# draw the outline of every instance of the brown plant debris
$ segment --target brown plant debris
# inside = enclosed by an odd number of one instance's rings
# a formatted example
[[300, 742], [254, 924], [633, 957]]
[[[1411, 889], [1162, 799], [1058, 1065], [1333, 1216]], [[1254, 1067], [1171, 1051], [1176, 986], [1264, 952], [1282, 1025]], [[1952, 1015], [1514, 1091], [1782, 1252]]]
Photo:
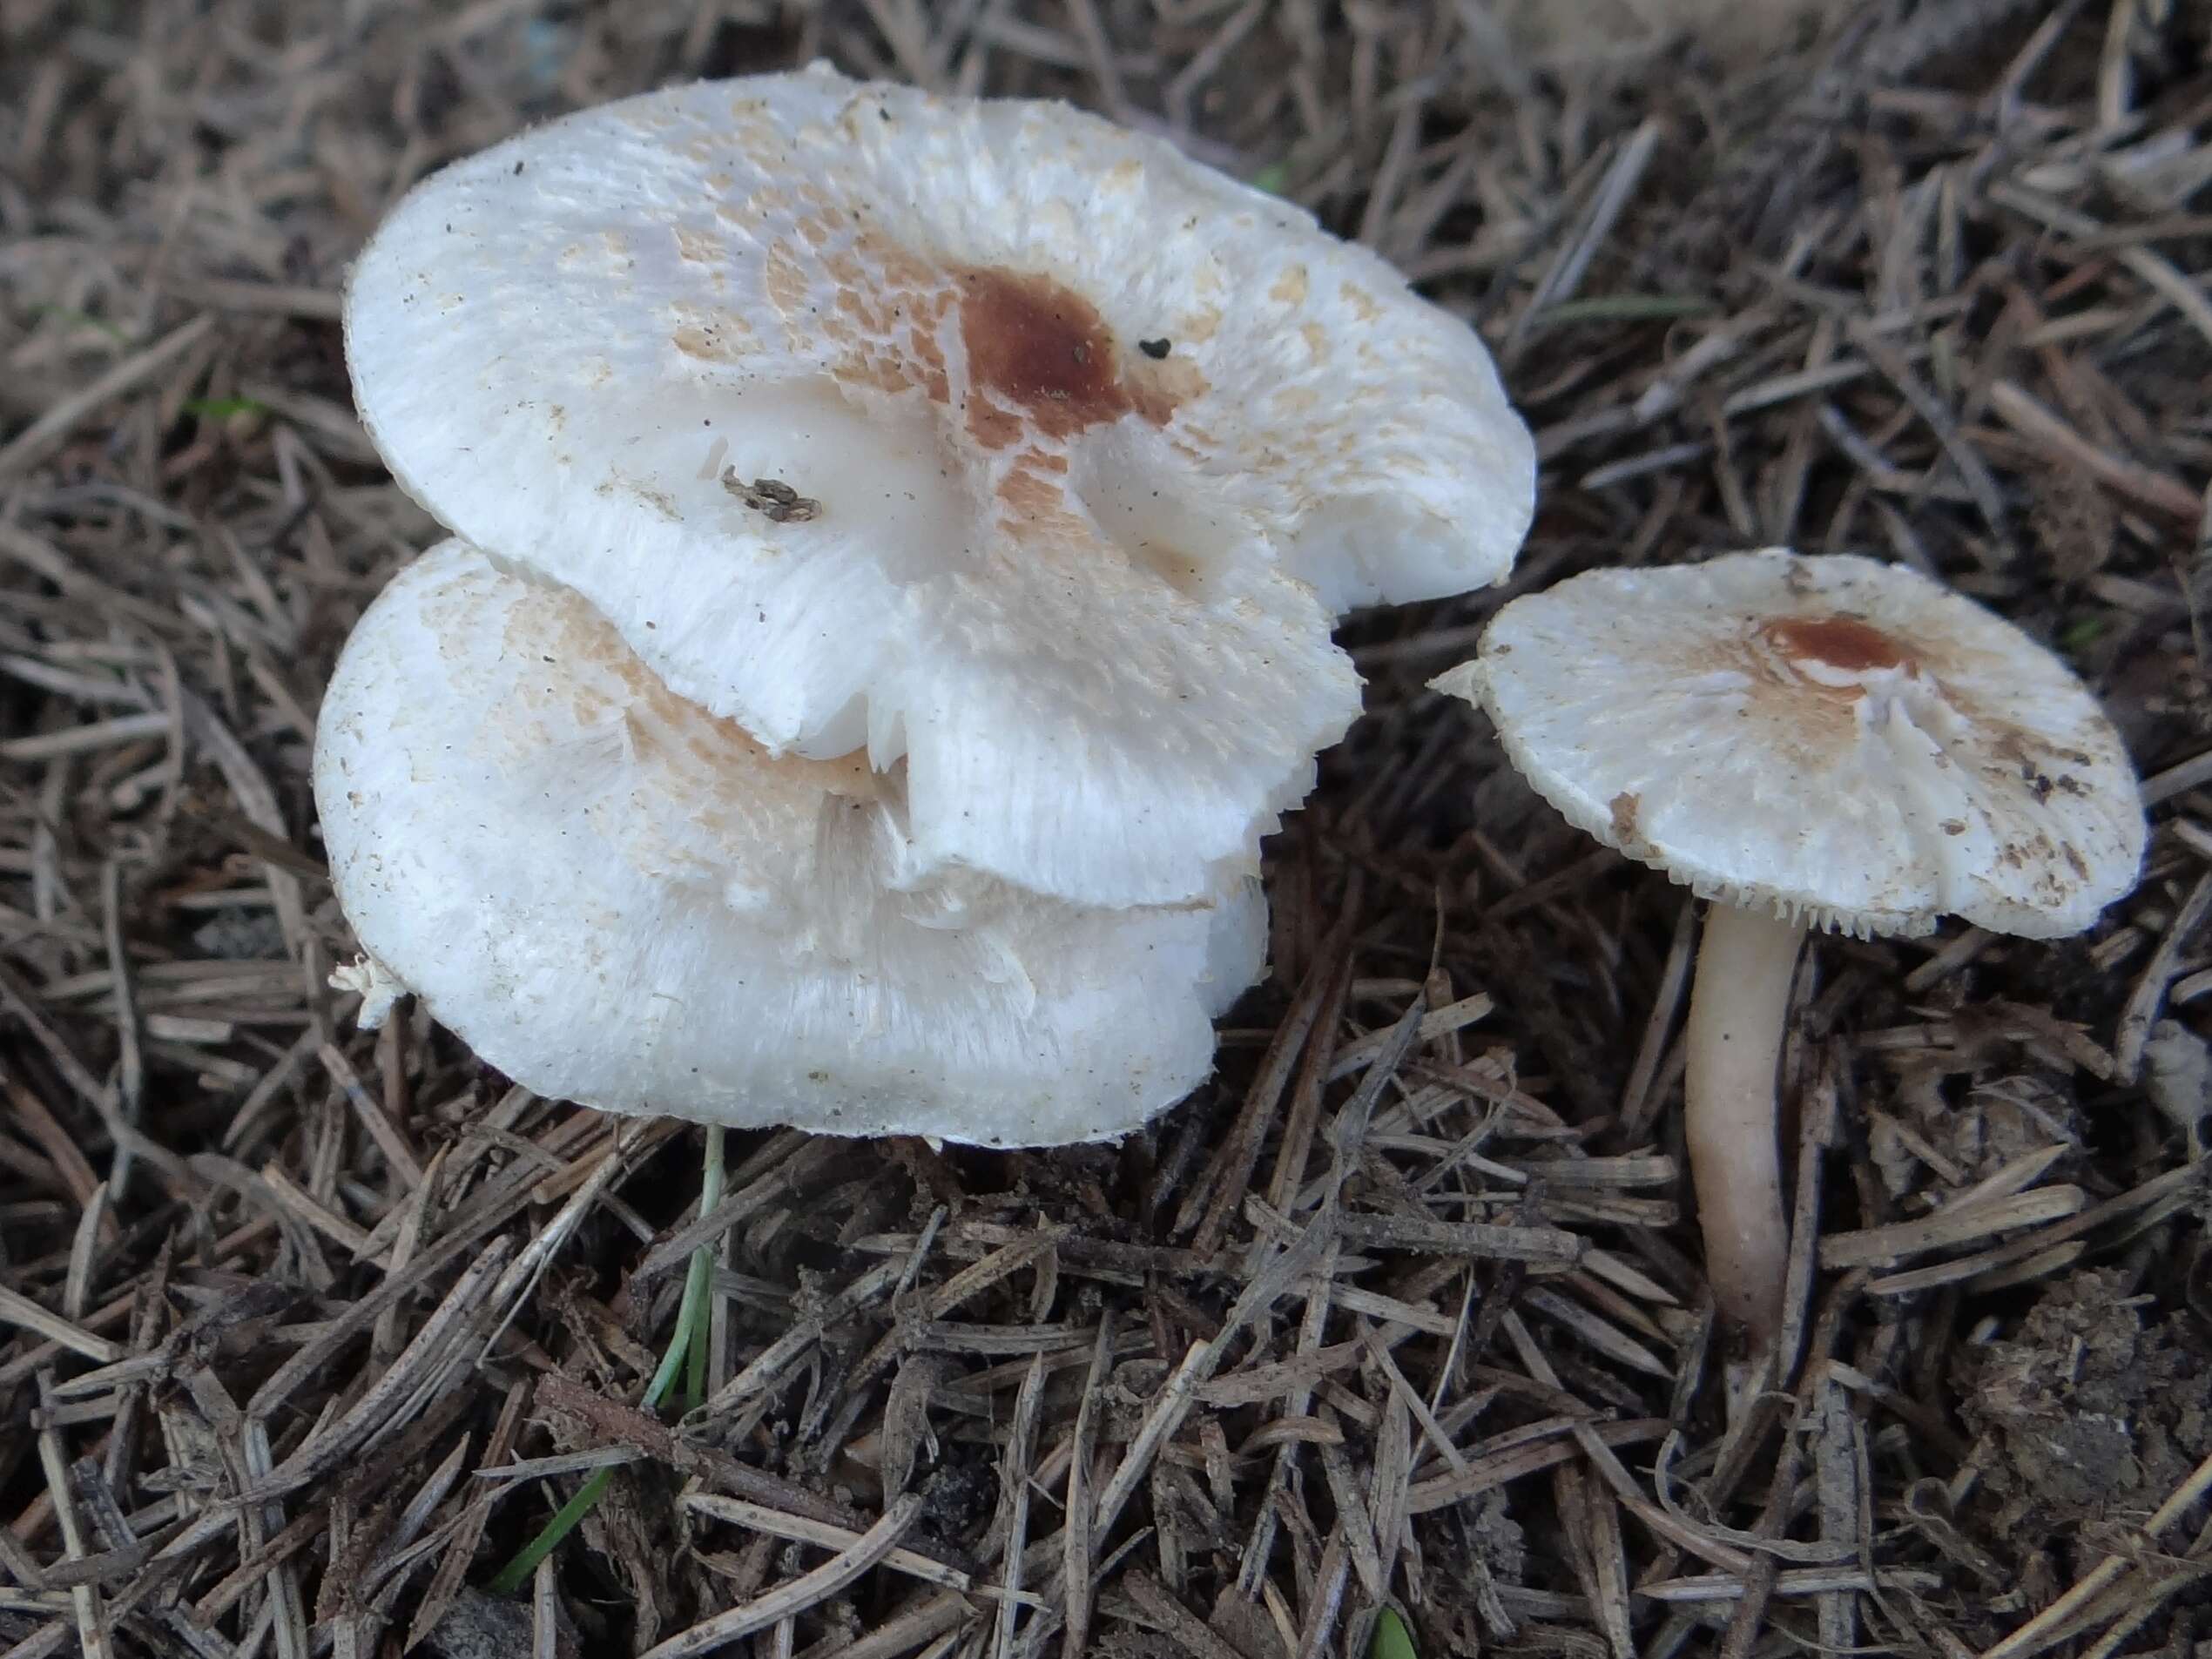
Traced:
[[2212, 1357], [2195, 1321], [2187, 1316], [2147, 1323], [2121, 1271], [2088, 1269], [2049, 1285], [2015, 1332], [1962, 1351], [1957, 1361], [1959, 1407], [1965, 1426], [1976, 1435], [1982, 1498], [1997, 1508], [1990, 1524], [1999, 1534], [2045, 1548], [2097, 1521], [2150, 1509], [2212, 1451]]
[[[1749, 57], [1644, 25], [1555, 55], [1514, 0], [729, 0], [718, 5], [0, 0], [0, 1655], [688, 1655], [738, 1641], [765, 1659], [1359, 1659], [1386, 1602], [1423, 1655], [2200, 1653], [2212, 1626], [2202, 1165], [2212, 857], [2207, 482], [2212, 479], [2212, 21], [2182, 0], [1883, 0], [1831, 7]], [[1163, 134], [1372, 243], [1492, 342], [1541, 442], [1543, 509], [1507, 589], [1349, 623], [1369, 711], [1271, 854], [1274, 974], [1230, 1017], [1217, 1081], [1126, 1145], [1015, 1155], [776, 1134], [733, 1136], [726, 1198], [697, 1217], [698, 1131], [608, 1118], [511, 1089], [414, 1008], [366, 1036], [326, 977], [352, 947], [325, 880], [306, 776], [319, 690], [352, 620], [435, 529], [383, 474], [351, 412], [337, 325], [345, 266], [381, 212], [423, 172], [558, 111], [678, 78], [795, 65], [817, 57], [943, 88], [1069, 97]], [[1876, 551], [1944, 577], [2057, 645], [2104, 694], [2142, 767], [2159, 824], [2142, 890], [2086, 939], [2046, 947], [1953, 928], [1916, 944], [1819, 941], [1807, 955], [1785, 1066], [1798, 1214], [1784, 1363], [1756, 1378], [1709, 1312], [1674, 1121], [1693, 907], [1539, 806], [1465, 709], [1425, 693], [1505, 597], [1601, 563], [1656, 563], [1770, 542]], [[715, 1251], [707, 1406], [679, 1421], [638, 1410], [696, 1244]], [[489, 1577], [595, 1471], [609, 1495], [515, 1598], [489, 1596]]]

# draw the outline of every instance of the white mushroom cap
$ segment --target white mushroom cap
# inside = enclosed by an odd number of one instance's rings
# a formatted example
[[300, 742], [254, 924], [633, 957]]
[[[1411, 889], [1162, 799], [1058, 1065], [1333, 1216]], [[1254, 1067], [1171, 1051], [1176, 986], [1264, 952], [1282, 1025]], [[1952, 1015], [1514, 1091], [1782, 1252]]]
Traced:
[[[671, 89], [566, 118], [452, 165], [417, 188], [388, 217], [354, 268], [346, 321], [361, 417], [403, 486], [457, 534], [580, 590], [677, 693], [739, 721], [773, 752], [833, 756], [866, 745], [879, 769], [908, 755], [916, 852], [1087, 902], [1153, 902], [1201, 894], [1312, 786], [1313, 757], [1358, 711], [1358, 677], [1327, 637], [1333, 610], [1466, 590], [1506, 574], [1532, 512], [1534, 449], [1473, 329], [1414, 297], [1380, 259], [1324, 233], [1303, 211], [1193, 164], [1168, 145], [1055, 104], [943, 99], [815, 71]], [[743, 496], [756, 479], [788, 490], [793, 504]]]
[[2080, 931], [2135, 883], [2147, 836], [2135, 776], [2117, 733], [2081, 683], [2052, 654], [1988, 610], [1909, 570], [1848, 555], [1810, 558], [1772, 548], [1682, 567], [1594, 570], [1505, 606], [1488, 627], [1476, 658], [1434, 683], [1489, 710], [1510, 759], [1541, 794], [1582, 830], [1712, 898], [1857, 933], [1919, 934], [1948, 914], [2006, 934], [2049, 938]]
[[314, 779], [336, 891], [370, 958], [365, 985], [398, 981], [494, 1065], [540, 1092], [604, 1108], [738, 1124], [785, 1123], [838, 1133], [906, 1132], [998, 1144], [1055, 1143], [1121, 1134], [1182, 1097], [1211, 1069], [1211, 1017], [1259, 972], [1265, 914], [1255, 884], [1239, 879], [1211, 905], [1106, 912], [1037, 897], [967, 871], [918, 875], [903, 829], [900, 785], [858, 760], [772, 759], [738, 728], [672, 696], [581, 598], [448, 541], [403, 571], [371, 606], [344, 651], [321, 711]]

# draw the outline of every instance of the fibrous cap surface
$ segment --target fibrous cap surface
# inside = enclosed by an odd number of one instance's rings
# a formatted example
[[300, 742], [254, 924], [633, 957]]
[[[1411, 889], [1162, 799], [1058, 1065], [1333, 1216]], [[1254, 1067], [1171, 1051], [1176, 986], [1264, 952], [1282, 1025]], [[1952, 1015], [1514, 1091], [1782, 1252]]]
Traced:
[[1947, 914], [2003, 933], [2049, 937], [2080, 932], [2135, 884], [2147, 835], [2135, 774], [2116, 732], [2090, 693], [2057, 658], [1990, 611], [1913, 571], [1853, 556], [1808, 557], [1773, 548], [1683, 567], [1594, 570], [1504, 606], [1486, 632], [1477, 658], [1435, 683], [1488, 709], [1514, 764], [1577, 826], [1706, 895], [1861, 934], [1923, 934]]
[[913, 858], [900, 782], [854, 759], [774, 759], [737, 726], [674, 696], [580, 597], [448, 541], [401, 572], [368, 610], [343, 652], [320, 712], [314, 781], [338, 896], [374, 966], [354, 977], [373, 995], [408, 988], [489, 1062], [539, 1092], [608, 1109], [738, 1124], [790, 1123], [836, 1133], [912, 1133], [996, 1144], [1057, 1143], [1122, 1134], [1186, 1095], [1212, 1066], [1212, 1016], [1260, 972], [1265, 917], [1256, 884], [1238, 879], [1204, 905], [1108, 911], [1037, 897], [970, 871], [922, 871]]
[[1302, 211], [1190, 162], [1169, 145], [1054, 104], [945, 99], [815, 71], [663, 91], [567, 118], [455, 165], [420, 185], [388, 218], [355, 266], [346, 311], [348, 354], [363, 421], [403, 485], [456, 533], [580, 590], [675, 691], [740, 722], [775, 752], [908, 759], [916, 853], [1090, 902], [1157, 902], [1201, 894], [1312, 786], [1312, 761], [1358, 711], [1358, 677], [1327, 637], [1335, 610], [1460, 591], [1501, 577], [1529, 522], [1534, 450], [1473, 330], [1416, 298], [1379, 258], [1323, 233]]

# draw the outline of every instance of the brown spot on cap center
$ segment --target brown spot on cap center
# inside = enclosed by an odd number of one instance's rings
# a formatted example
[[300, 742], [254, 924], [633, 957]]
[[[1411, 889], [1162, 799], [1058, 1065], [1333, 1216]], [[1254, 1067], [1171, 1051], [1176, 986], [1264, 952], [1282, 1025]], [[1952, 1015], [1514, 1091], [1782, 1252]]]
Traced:
[[[1137, 397], [1123, 381], [1117, 346], [1102, 315], [1089, 301], [1050, 278], [990, 267], [961, 272], [961, 333], [968, 360], [972, 388], [1016, 415], [1046, 437], [1062, 439], [1136, 410], [1162, 425], [1170, 411], [1155, 411], [1154, 400]], [[980, 441], [997, 448], [1011, 439], [971, 398], [968, 425]]]
[[1911, 666], [1912, 659], [1908, 652], [1886, 633], [1853, 617], [1832, 616], [1781, 618], [1765, 624], [1766, 635], [1784, 655], [1793, 659], [1816, 662], [1838, 671], [1857, 673]]

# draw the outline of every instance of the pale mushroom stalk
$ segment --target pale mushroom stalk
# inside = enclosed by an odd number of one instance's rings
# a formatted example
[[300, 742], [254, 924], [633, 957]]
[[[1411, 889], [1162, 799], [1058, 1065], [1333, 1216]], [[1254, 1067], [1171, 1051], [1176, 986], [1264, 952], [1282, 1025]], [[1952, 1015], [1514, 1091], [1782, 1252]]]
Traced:
[[1793, 971], [1807, 931], [1801, 922], [1716, 902], [1704, 921], [1687, 1022], [1684, 1133], [1710, 1283], [1723, 1313], [1739, 1322], [1763, 1345], [1779, 1326], [1789, 1243], [1780, 1159], [1777, 1079]]

